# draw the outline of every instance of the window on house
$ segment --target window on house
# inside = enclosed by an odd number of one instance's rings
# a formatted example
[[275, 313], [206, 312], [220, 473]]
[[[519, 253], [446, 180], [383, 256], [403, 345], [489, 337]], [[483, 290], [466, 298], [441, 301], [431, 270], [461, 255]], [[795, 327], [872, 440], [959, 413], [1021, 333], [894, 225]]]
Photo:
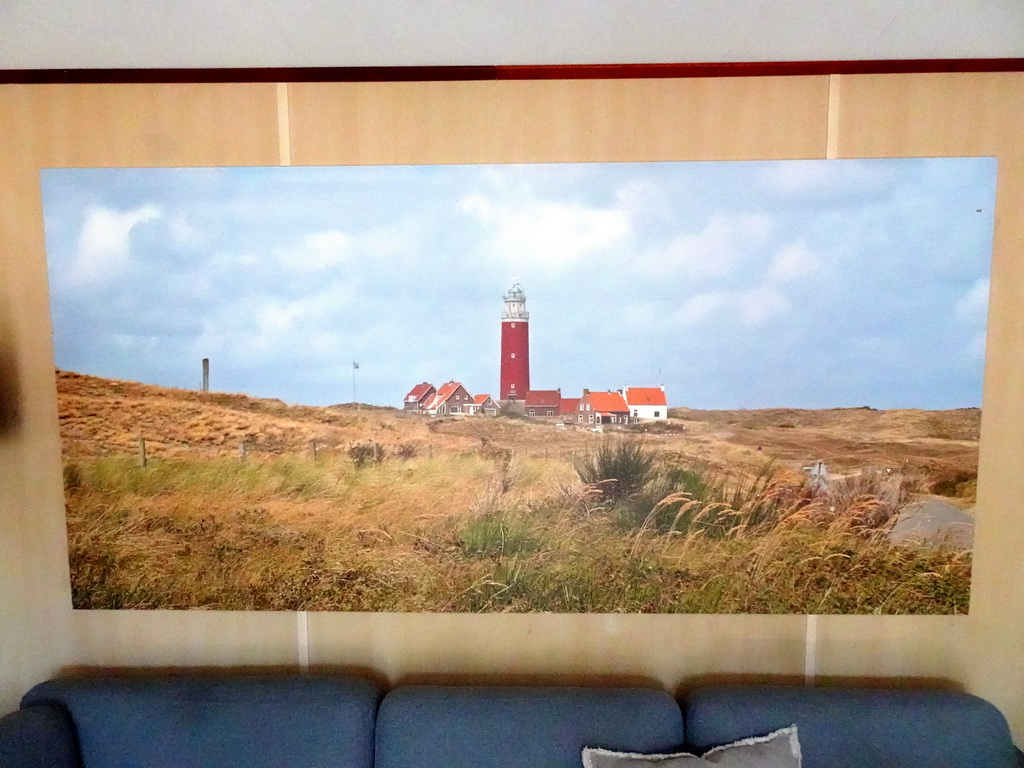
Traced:
[[635, 417], [638, 417], [638, 409], [634, 409], [632, 414], [634, 418]]
[[510, 323], [510, 327], [513, 328], [517, 327], [516, 326], [514, 322], [512, 323]]
[[510, 357], [513, 359], [515, 359], [516, 355], [515, 353], [511, 353]]
[[534, 409], [529, 409], [528, 414], [530, 416], [534, 416], [535, 414], [535, 413]]
[[593, 423], [594, 421], [594, 415], [592, 414], [590, 414], [588, 418], [589, 419], [589, 423]]
[[655, 418], [659, 418], [660, 416], [660, 411], [656, 410], [654, 412], [654, 416]]

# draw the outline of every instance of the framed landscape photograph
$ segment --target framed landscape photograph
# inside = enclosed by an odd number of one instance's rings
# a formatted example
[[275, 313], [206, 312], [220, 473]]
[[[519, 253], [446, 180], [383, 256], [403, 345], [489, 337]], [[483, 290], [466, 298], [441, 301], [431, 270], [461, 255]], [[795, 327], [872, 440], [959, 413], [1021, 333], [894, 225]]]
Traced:
[[697, 613], [966, 613], [968, 608], [996, 180], [993, 157], [852, 160], [267, 167], [43, 169], [42, 183], [74, 607], [420, 612]]

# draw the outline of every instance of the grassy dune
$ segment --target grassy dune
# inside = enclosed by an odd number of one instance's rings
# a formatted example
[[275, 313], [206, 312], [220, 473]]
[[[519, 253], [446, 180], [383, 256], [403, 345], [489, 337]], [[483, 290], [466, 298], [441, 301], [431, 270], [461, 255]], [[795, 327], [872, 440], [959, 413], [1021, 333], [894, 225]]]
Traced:
[[[346, 405], [315, 408], [238, 395], [178, 390], [57, 372], [73, 599], [78, 608], [183, 608], [426, 611], [955, 613], [967, 611], [971, 554], [891, 546], [884, 535], [893, 514], [914, 492], [940, 493], [968, 506], [977, 463], [978, 411], [872, 411], [868, 409], [729, 411], [673, 410], [670, 422], [602, 435], [525, 419], [487, 418], [429, 419], [391, 409]], [[812, 493], [800, 468], [820, 457], [842, 476], [825, 495]], [[139, 437], [146, 440], [148, 465], [139, 466]]]
[[144, 469], [128, 456], [89, 459], [67, 465], [68, 522], [74, 605], [81, 608], [201, 608], [289, 610], [426, 611], [952, 613], [967, 611], [970, 568], [969, 554], [891, 547], [882, 535], [892, 510], [891, 490], [880, 486], [851, 490], [836, 509], [837, 496], [814, 499], [802, 485], [755, 478], [725, 482], [706, 474], [703, 491], [695, 492], [693, 478], [656, 474], [630, 490], [612, 491], [608, 481], [582, 482], [578, 467], [563, 459], [485, 457], [476, 452], [378, 462], [357, 467], [350, 460], [280, 456], [242, 461], [232, 458], [155, 461]]

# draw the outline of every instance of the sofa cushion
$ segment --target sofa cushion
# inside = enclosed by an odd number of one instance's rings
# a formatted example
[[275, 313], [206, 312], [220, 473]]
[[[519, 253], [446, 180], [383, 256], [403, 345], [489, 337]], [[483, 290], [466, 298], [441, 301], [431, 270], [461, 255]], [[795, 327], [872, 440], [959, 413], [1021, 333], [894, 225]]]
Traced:
[[683, 741], [682, 716], [676, 701], [663, 691], [631, 688], [405, 686], [392, 691], [383, 699], [377, 721], [377, 768], [580, 768], [582, 748], [588, 746], [635, 752], [677, 752]]
[[1014, 749], [1007, 723], [995, 706], [975, 696], [949, 691], [860, 689], [847, 687], [725, 686], [697, 689], [686, 698], [685, 716], [688, 747], [698, 751], [754, 733], [767, 732], [795, 723], [799, 729], [804, 768], [1012, 768], [1015, 764]]
[[67, 715], [59, 706], [34, 705], [0, 717], [0, 768], [80, 768], [73, 726]]
[[263, 677], [192, 677], [73, 679], [48, 681], [30, 690], [23, 699], [23, 706], [46, 704], [63, 706], [75, 725], [84, 768], [275, 768], [289, 764], [309, 768], [371, 768], [373, 764], [373, 731], [379, 691], [371, 682], [355, 678], [323, 677], [267, 676]]

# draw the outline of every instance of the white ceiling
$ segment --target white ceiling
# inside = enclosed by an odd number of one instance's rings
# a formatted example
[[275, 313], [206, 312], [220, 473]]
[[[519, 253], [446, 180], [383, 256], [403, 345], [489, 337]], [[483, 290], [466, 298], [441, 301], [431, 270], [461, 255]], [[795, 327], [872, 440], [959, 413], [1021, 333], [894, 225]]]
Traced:
[[0, 0], [0, 69], [441, 65], [476, 65], [1024, 57], [1024, 0], [624, 0]]

